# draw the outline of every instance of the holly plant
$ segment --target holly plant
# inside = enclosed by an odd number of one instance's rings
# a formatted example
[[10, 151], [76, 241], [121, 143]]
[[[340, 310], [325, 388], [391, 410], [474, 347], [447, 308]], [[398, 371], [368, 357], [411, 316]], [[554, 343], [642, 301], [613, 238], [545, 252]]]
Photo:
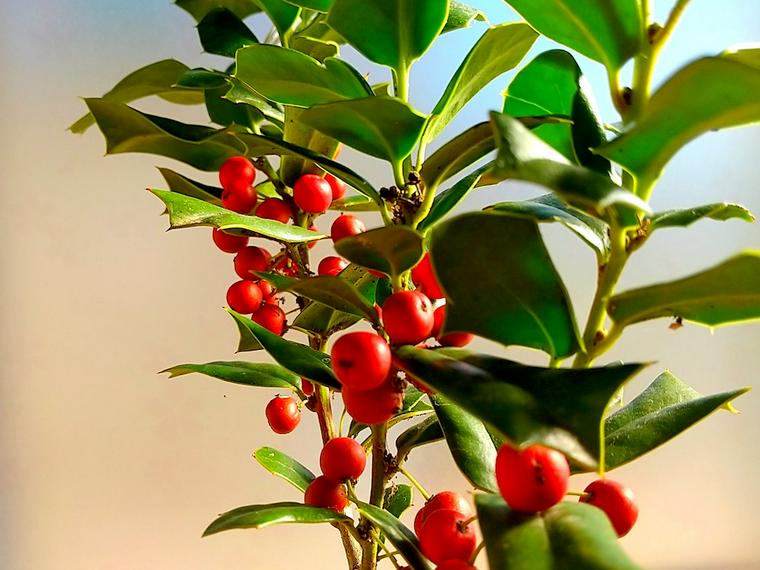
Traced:
[[[219, 176], [219, 187], [161, 167], [167, 188], [151, 190], [164, 203], [172, 228], [210, 226], [214, 244], [232, 258], [237, 279], [227, 292], [228, 313], [240, 332], [238, 352], [265, 351], [268, 358], [177, 365], [166, 370], [172, 377], [193, 373], [281, 393], [266, 406], [267, 422], [278, 435], [293, 432], [304, 414], [316, 414], [323, 439], [318, 477], [293, 457], [267, 446], [254, 452], [255, 461], [296, 488], [287, 501], [238, 507], [213, 520], [204, 534], [288, 523], [332, 525], [340, 535], [350, 568], [471, 569], [482, 547], [491, 569], [636, 569], [616, 540], [634, 526], [638, 511], [632, 490], [606, 474], [654, 449], [747, 391], [745, 387], [703, 396], [673, 374], [647, 364], [600, 361], [631, 325], [659, 318], [713, 327], [760, 318], [760, 250], [745, 251], [699, 273], [622, 292], [615, 287], [628, 261], [657, 231], [690, 226], [700, 219], [753, 221], [751, 212], [739, 205], [721, 202], [653, 213], [649, 202], [664, 167], [685, 144], [705, 132], [760, 121], [760, 49], [739, 49], [693, 60], [652, 92], [653, 68], [689, 1], [678, 0], [664, 24], [653, 22], [651, 0], [506, 0], [525, 20], [489, 25], [479, 11], [454, 0], [176, 0], [195, 20], [204, 51], [230, 58], [225, 69], [189, 68], [174, 60], [163, 60], [134, 71], [102, 97], [85, 99], [89, 112], [71, 127], [77, 133], [97, 123], [111, 153], [152, 153]], [[597, 287], [585, 323], [576, 322], [570, 296], [548, 252], [538, 226], [550, 223], [564, 225], [590, 248], [597, 261]], [[484, 28], [431, 109], [416, 109], [409, 104], [409, 80], [415, 64], [440, 36], [468, 26]], [[463, 488], [429, 494], [404, 466], [414, 449], [443, 439], [457, 467], [475, 490], [473, 507]], [[514, 68], [517, 73], [483, 121], [444, 141], [439, 138], [456, 114], [487, 85]], [[510, 180], [527, 181], [545, 190], [532, 200], [498, 202], [479, 211], [450, 214], [471, 192]], [[174, 104], [204, 104], [212, 126], [190, 124], [136, 110], [127, 103], [152, 94]], [[620, 117], [600, 118], [574, 53], [606, 68], [609, 94]], [[465, 348], [476, 337], [546, 353], [546, 367], [534, 366]], [[343, 145], [387, 163], [385, 186], [377, 187], [337, 159]], [[347, 45], [380, 66], [371, 79], [340, 56]], [[654, 378], [642, 394], [624, 402], [622, 388], [637, 373]], [[272, 20], [267, 37], [257, 38], [244, 21], [253, 14]], [[599, 477], [584, 490], [568, 491], [571, 475], [597, 471]], [[523, 60], [540, 34], [563, 46]], [[310, 248], [329, 238], [337, 254], [313, 262]], [[421, 496], [412, 531], [400, 519], [417, 494]], [[319, 218], [328, 211], [341, 212], [329, 229]], [[370, 494], [360, 497], [356, 482], [367, 477]], [[633, 59], [631, 79], [621, 80], [621, 68]]]

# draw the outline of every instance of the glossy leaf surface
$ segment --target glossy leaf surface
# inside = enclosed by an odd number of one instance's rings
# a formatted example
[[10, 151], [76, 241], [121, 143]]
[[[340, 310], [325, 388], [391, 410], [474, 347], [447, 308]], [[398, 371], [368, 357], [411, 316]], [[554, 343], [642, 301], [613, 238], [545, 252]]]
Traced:
[[364, 267], [382, 272], [390, 276], [399, 275], [416, 265], [423, 257], [423, 241], [420, 234], [407, 226], [394, 225], [366, 231], [356, 236], [344, 238], [334, 245], [338, 254], [355, 263]]
[[291, 27], [295, 24], [300, 14], [300, 8], [291, 3], [289, 3], [284, 0], [256, 0], [273, 23], [277, 29], [282, 45], [286, 45]]
[[232, 12], [223, 8], [210, 11], [199, 23], [197, 27], [201, 43], [206, 52], [227, 57], [235, 57], [235, 52], [240, 48], [258, 43], [257, 39], [251, 30]]
[[239, 18], [243, 19], [250, 15], [261, 11], [255, 0], [175, 0], [175, 4], [186, 11], [199, 22], [212, 10], [220, 8], [225, 8], [229, 10]]
[[412, 489], [409, 485], [401, 484], [390, 486], [386, 491], [384, 501], [384, 509], [397, 518], [398, 518], [411, 507], [413, 499], [413, 493]]
[[177, 365], [162, 371], [159, 373], [169, 373], [169, 377], [173, 378], [194, 373], [198, 373], [229, 382], [244, 385], [274, 388], [284, 388], [300, 390], [301, 386], [300, 377], [279, 365], [267, 363], [255, 363], [239, 361], [218, 361], [202, 364], [192, 364], [192, 363]]
[[424, 231], [432, 226], [454, 209], [457, 205], [463, 201], [470, 191], [477, 187], [483, 176], [486, 172], [490, 171], [493, 165], [492, 163], [488, 163], [463, 178], [449, 188], [436, 195], [429, 213], [418, 227], [419, 231]]
[[304, 8], [317, 11], [324, 12], [324, 13], [328, 12], [332, 5], [335, 0], [286, 0], [288, 3]]
[[488, 21], [486, 17], [481, 11], [466, 4], [455, 0], [449, 0], [449, 11], [447, 20], [441, 33], [445, 33], [459, 29], [469, 27], [475, 21], [479, 21], [483, 22]]
[[399, 459], [404, 460], [412, 449], [417, 447], [442, 440], [444, 437], [442, 429], [437, 417], [434, 415], [408, 428], [399, 435], [395, 441]]
[[710, 204], [688, 209], [678, 210], [671, 210], [655, 213], [650, 217], [651, 230], [668, 227], [686, 227], [702, 219], [709, 219], [721, 221], [732, 219], [739, 219], [752, 223], [755, 219], [754, 215], [746, 208], [740, 205], [722, 202]]
[[222, 188], [207, 185], [191, 179], [172, 170], [167, 168], [158, 168], [161, 174], [171, 191], [176, 193], [195, 198], [217, 205], [221, 205], [221, 198]]
[[419, 549], [419, 544], [414, 534], [392, 514], [370, 504], [358, 503], [359, 512], [379, 528], [390, 542], [394, 545], [404, 559], [416, 570], [430, 570], [430, 566]]
[[221, 515], [208, 526], [202, 536], [208, 536], [224, 531], [235, 529], [256, 529], [281, 524], [297, 523], [302, 524], [335, 523], [353, 524], [351, 519], [333, 510], [305, 505], [301, 503], [286, 502], [245, 506], [232, 510]]
[[263, 467], [271, 473], [285, 480], [304, 493], [309, 484], [315, 479], [315, 475], [306, 467], [286, 454], [276, 449], [269, 447], [263, 447], [253, 452], [253, 458]]

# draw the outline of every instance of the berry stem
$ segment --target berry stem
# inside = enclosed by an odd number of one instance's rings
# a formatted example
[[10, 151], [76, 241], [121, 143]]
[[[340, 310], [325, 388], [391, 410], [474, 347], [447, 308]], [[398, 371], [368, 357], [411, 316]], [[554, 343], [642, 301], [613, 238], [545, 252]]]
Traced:
[[399, 472], [403, 474], [407, 479], [420, 493], [425, 500], [425, 501], [429, 500], [431, 496], [426, 490], [408, 470], [403, 467], [400, 464], [397, 468]]
[[582, 491], [574, 491], [570, 490], [566, 492], [566, 495], [571, 496], [585, 497], [590, 496], [590, 494]]
[[475, 562], [480, 553], [483, 549], [485, 546], [485, 541], [483, 540], [478, 544], [469, 560], [470, 565], [474, 565]]

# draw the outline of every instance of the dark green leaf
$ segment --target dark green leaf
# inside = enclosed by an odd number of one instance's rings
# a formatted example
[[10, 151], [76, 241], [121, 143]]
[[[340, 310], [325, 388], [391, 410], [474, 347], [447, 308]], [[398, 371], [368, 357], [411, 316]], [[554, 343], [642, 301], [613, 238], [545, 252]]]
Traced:
[[611, 318], [620, 327], [660, 317], [677, 317], [711, 327], [760, 318], [760, 250], [747, 250], [714, 267], [682, 279], [624, 292], [610, 298], [608, 311]]
[[[202, 95], [190, 90], [186, 90], [175, 86], [180, 78], [189, 68], [183, 64], [173, 59], [167, 59], [150, 64], [130, 73], [101, 98], [107, 101], [127, 103], [151, 95], [159, 95], [175, 103], [194, 104], [199, 104], [203, 102]], [[96, 122], [91, 112], [87, 113], [68, 128], [74, 133], [81, 134]]]
[[300, 377], [279, 365], [266, 363], [255, 363], [239, 361], [217, 361], [203, 364], [181, 364], [161, 371], [160, 373], [169, 373], [171, 378], [193, 373], [198, 373], [229, 382], [244, 385], [274, 388], [285, 388], [300, 391], [301, 387]]
[[535, 183], [551, 189], [566, 201], [582, 208], [591, 208], [600, 212], [613, 205], [624, 206], [645, 212], [649, 212], [649, 206], [637, 196], [613, 183], [610, 178], [599, 173], [570, 163], [564, 156], [528, 130], [519, 121], [505, 115], [491, 113], [491, 120], [497, 140], [498, 155], [493, 173], [502, 179], [511, 178]]
[[291, 48], [308, 55], [320, 62], [324, 62], [328, 58], [337, 57], [339, 53], [339, 44], [333, 41], [325, 41], [305, 36], [299, 36], [292, 39], [290, 43]]
[[315, 106], [305, 111], [301, 116], [302, 122], [364, 153], [393, 162], [401, 161], [409, 155], [419, 140], [425, 121], [425, 117], [397, 98], [373, 96], [355, 100], [334, 102]]
[[437, 188], [439, 184], [466, 168], [495, 149], [496, 143], [493, 134], [493, 129], [489, 122], [484, 122], [470, 128], [446, 143], [428, 158], [424, 162], [420, 173], [427, 187]]
[[[516, 75], [505, 92], [504, 113], [514, 117], [550, 115], [563, 115], [572, 118], [572, 124], [549, 124], [537, 127], [533, 132], [571, 161], [604, 174], [609, 174], [610, 164], [608, 160], [592, 153], [591, 149], [597, 147], [606, 142], [603, 124], [594, 107], [587, 83], [573, 56], [564, 50], [550, 50], [540, 54]], [[552, 89], [545, 89], [546, 85], [551, 85]]]
[[304, 8], [325, 13], [329, 11], [332, 5], [334, 0], [286, 0], [288, 3]]
[[411, 507], [413, 496], [413, 492], [410, 486], [403, 484], [390, 486], [386, 491], [383, 503], [385, 510], [398, 519], [399, 519], [403, 513]]
[[444, 27], [448, 17], [448, 0], [389, 0], [368, 2], [364, 0], [335, 0], [327, 18], [328, 24], [362, 54], [374, 62], [388, 66], [398, 71], [408, 67], [426, 51]]
[[669, 159], [687, 143], [698, 136], [709, 131], [760, 121], [760, 99], [756, 95], [760, 90], [760, 66], [752, 65], [750, 61], [752, 54], [760, 54], [760, 48], [699, 59], [680, 70], [655, 93], [631, 128], [620, 136], [597, 150], [601, 154], [620, 164], [639, 179], [644, 187], [654, 182]]
[[318, 240], [325, 236], [307, 229], [257, 217], [240, 214], [195, 198], [172, 192], [154, 189], [150, 191], [165, 203], [169, 213], [171, 229], [201, 226], [210, 226], [243, 234], [266, 237], [277, 241], [289, 243], [300, 243]]
[[175, 4], [189, 13], [198, 23], [211, 11], [218, 8], [226, 8], [239, 18], [243, 19], [250, 15], [261, 11], [255, 0], [175, 0]]
[[750, 388], [744, 388], [707, 396], [703, 396], [667, 371], [659, 375], [643, 392], [624, 407], [608, 417], [605, 423], [606, 441], [605, 466], [610, 470], [636, 459], [663, 444], [718, 409], [729, 405], [732, 400], [747, 392]]
[[361, 195], [362, 196], [352, 196], [333, 201], [330, 206], [331, 210], [345, 211], [350, 212], [357, 212], [378, 211], [379, 207], [376, 203], [365, 196]]
[[415, 266], [424, 255], [422, 235], [407, 226], [394, 225], [366, 231], [356, 236], [345, 238], [335, 244], [336, 251], [345, 258], [364, 267], [382, 272], [390, 276], [399, 275]]
[[432, 350], [402, 347], [395, 352], [400, 366], [414, 377], [437, 391], [517, 444], [540, 443], [559, 449], [575, 462], [586, 467], [592, 467], [600, 455], [600, 424], [609, 401], [623, 384], [640, 369], [641, 365], [611, 366], [581, 370], [532, 367], [507, 360], [457, 349]]
[[561, 502], [544, 512], [536, 515], [525, 514], [512, 511], [500, 496], [491, 494], [476, 494], [475, 499], [479, 522], [483, 535], [490, 567], [496, 569], [564, 570], [634, 570], [639, 569], [627, 556], [618, 543], [617, 536], [604, 512], [598, 508], [584, 503]]
[[497, 450], [490, 436], [483, 423], [460, 407], [454, 404], [439, 394], [431, 398], [437, 416], [450, 451], [455, 462], [462, 473], [473, 486], [484, 491], [498, 492], [494, 471]]
[[707, 218], [722, 221], [737, 218], [752, 223], [755, 219], [754, 215], [746, 208], [741, 205], [721, 202], [701, 206], [683, 210], [671, 210], [655, 213], [650, 217], [651, 231], [661, 228], [668, 227], [685, 227], [690, 225], [699, 220]]
[[193, 68], [182, 74], [177, 80], [176, 85], [190, 89], [201, 89], [199, 90], [212, 89], [227, 86], [229, 78], [225, 73], [204, 68]]
[[425, 132], [425, 140], [430, 140], [436, 137], [467, 102], [493, 80], [516, 66], [520, 62], [539, 35], [526, 23], [518, 22], [504, 24], [491, 27], [485, 32], [468, 54], [452, 78], [442, 96], [434, 108]]
[[240, 48], [258, 43], [257, 39], [251, 30], [233, 13], [229, 9], [220, 8], [211, 11], [200, 21], [197, 27], [201, 43], [206, 52], [228, 57], [235, 57], [235, 52]]
[[515, 202], [505, 202], [494, 205], [488, 208], [515, 216], [528, 218], [538, 222], [557, 222], [562, 224], [572, 231], [596, 251], [597, 256], [602, 263], [606, 262], [609, 257], [610, 242], [609, 237], [609, 226], [603, 221], [565, 203], [552, 194], [548, 194], [530, 200]]
[[340, 389], [340, 385], [334, 375], [330, 363], [329, 355], [315, 350], [305, 345], [284, 339], [249, 319], [231, 310], [228, 310], [232, 317], [250, 331], [253, 336], [260, 342], [263, 347], [277, 362], [289, 370], [300, 376], [322, 385], [336, 389]]
[[469, 192], [476, 187], [482, 178], [483, 174], [491, 170], [493, 163], [488, 163], [460, 180], [451, 187], [438, 194], [434, 199], [433, 204], [430, 211], [423, 221], [419, 224], [418, 229], [423, 232], [432, 226], [455, 208], [458, 204], [462, 202]]
[[221, 197], [222, 189], [204, 184], [190, 179], [182, 175], [167, 168], [158, 168], [158, 169], [172, 192], [196, 198], [217, 205], [221, 205]]
[[411, 450], [417, 447], [442, 440], [444, 437], [442, 429], [437, 417], [433, 415], [407, 429], [398, 436], [395, 443], [399, 460], [405, 460]]
[[416, 570], [430, 570], [430, 566], [419, 549], [419, 544], [415, 535], [392, 514], [370, 504], [358, 503], [359, 512], [363, 515], [381, 530], [387, 538], [396, 548], [404, 559]]
[[234, 77], [228, 77], [229, 84], [229, 90], [224, 94], [224, 98], [234, 103], [249, 105], [258, 111], [263, 115], [274, 125], [281, 128], [284, 122], [284, 114], [279, 105], [267, 100]]
[[221, 88], [205, 90], [205, 96], [206, 108], [212, 122], [225, 127], [236, 125], [251, 129], [258, 125], [262, 124], [266, 118], [263, 113], [256, 108], [246, 104], [241, 104], [235, 103], [226, 98], [229, 88], [226, 86]]
[[472, 22], [476, 20], [483, 22], [488, 20], [482, 12], [461, 2], [454, 0], [449, 0], [449, 12], [447, 20], [441, 33], [444, 33], [464, 28], [469, 27]]
[[540, 33], [590, 58], [603, 63], [610, 73], [617, 72], [626, 61], [638, 53], [644, 41], [645, 27], [641, 20], [641, 8], [638, 0], [585, 0], [581, 2], [569, 0], [505, 0]]
[[315, 475], [306, 467], [299, 462], [287, 455], [271, 447], [262, 447], [253, 453], [254, 459], [268, 471], [273, 474], [287, 481], [302, 492], [305, 492], [309, 484], [315, 479]]
[[300, 15], [300, 8], [283, 0], [256, 0], [269, 17], [277, 29], [282, 45], [287, 45], [288, 38], [290, 30]]
[[259, 45], [248, 47], [239, 51], [236, 57], [237, 67], [233, 77], [268, 99], [284, 104], [305, 107], [336, 101], [366, 97], [372, 95], [371, 88], [356, 70], [342, 60], [330, 57], [322, 63], [315, 59], [298, 51], [271, 45]]
[[294, 523], [306, 524], [327, 523], [338, 523], [353, 524], [350, 518], [333, 510], [305, 505], [300, 503], [287, 502], [245, 506], [222, 514], [204, 531], [203, 536], [208, 536], [223, 531], [235, 529], [264, 528], [272, 525]]
[[[444, 327], [445, 331], [467, 331], [507, 345], [527, 346], [542, 350], [555, 357], [567, 357], [578, 350], [580, 341], [568, 294], [549, 256], [535, 222], [494, 212], [479, 212], [464, 214], [439, 224], [432, 229], [431, 250], [433, 266], [450, 303]], [[472, 287], [471, 278], [478, 274], [478, 287]]]

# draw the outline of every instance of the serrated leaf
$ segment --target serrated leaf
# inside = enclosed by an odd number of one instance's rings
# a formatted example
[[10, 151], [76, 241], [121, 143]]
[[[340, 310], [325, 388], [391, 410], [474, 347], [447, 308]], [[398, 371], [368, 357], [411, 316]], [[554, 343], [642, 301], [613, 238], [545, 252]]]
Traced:
[[243, 19], [250, 15], [261, 11], [261, 8], [256, 4], [255, 0], [175, 0], [176, 5], [189, 13], [199, 23], [210, 11], [220, 8], [225, 8], [229, 10], [239, 18]]
[[686, 227], [702, 219], [706, 218], [721, 221], [732, 219], [741, 219], [748, 222], [753, 222], [756, 218], [746, 207], [736, 204], [721, 202], [680, 210], [671, 210], [654, 213], [649, 220], [651, 227], [650, 231], [667, 227]]
[[286, 388], [292, 390], [300, 391], [301, 387], [300, 377], [281, 366], [267, 363], [255, 363], [239, 361], [216, 361], [203, 364], [181, 364], [161, 371], [160, 373], [169, 373], [169, 379], [193, 373], [198, 373], [232, 383], [251, 386], [274, 388]]
[[479, 10], [461, 2], [454, 0], [449, 0], [449, 12], [447, 20], [441, 33], [445, 33], [456, 30], [469, 27], [475, 20], [483, 22], [487, 21], [486, 16]]
[[298, 375], [311, 381], [335, 389], [340, 389], [340, 385], [334, 375], [330, 363], [329, 355], [315, 350], [305, 345], [287, 340], [269, 331], [265, 328], [240, 314], [228, 309], [229, 314], [253, 335], [263, 347], [279, 364]]
[[419, 549], [419, 543], [415, 535], [392, 514], [371, 504], [358, 503], [359, 512], [381, 530], [385, 536], [396, 548], [404, 559], [416, 570], [430, 570], [430, 566]]
[[405, 460], [408, 455], [414, 448], [431, 443], [442, 440], [444, 436], [441, 426], [438, 420], [437, 416], [433, 415], [414, 425], [408, 428], [398, 436], [395, 443], [397, 450], [397, 456], [401, 461]]
[[453, 459], [464, 476], [473, 486], [479, 489], [492, 492], [498, 492], [494, 471], [497, 450], [490, 436], [483, 423], [463, 409], [449, 401], [439, 394], [431, 397], [431, 400]]
[[627, 291], [614, 296], [609, 301], [608, 312], [613, 321], [621, 327], [660, 317], [675, 317], [712, 327], [760, 318], [760, 250], [748, 250], [704, 271], [678, 280]]
[[282, 45], [287, 45], [289, 32], [299, 17], [301, 11], [299, 7], [287, 2], [283, 0], [256, 0], [275, 26], [278, 32]]
[[458, 349], [428, 350], [406, 346], [396, 350], [395, 354], [402, 369], [485, 423], [516, 444], [541, 443], [560, 450], [576, 463], [591, 469], [600, 456], [601, 446], [599, 426], [609, 402], [615, 394], [642, 366], [637, 364], [579, 370], [531, 367], [507, 360]]
[[315, 479], [315, 475], [306, 467], [296, 460], [284, 453], [276, 449], [269, 447], [263, 447], [253, 452], [253, 458], [263, 467], [268, 471], [290, 483], [300, 491], [305, 492], [309, 484]]
[[511, 510], [500, 496], [492, 494], [476, 494], [475, 499], [480, 527], [482, 531], [490, 567], [495, 569], [520, 568], [535, 570], [639, 570], [637, 566], [629, 559], [618, 543], [617, 536], [605, 513], [599, 508], [583, 503], [562, 501], [545, 512], [534, 515], [519, 513]]
[[332, 57], [325, 59], [323, 63], [301, 52], [276, 46], [259, 44], [237, 51], [235, 78], [269, 100], [284, 104], [305, 107], [336, 101], [372, 96], [372, 90], [359, 73], [347, 63], [339, 59]]
[[430, 211], [423, 221], [418, 226], [419, 231], [424, 232], [444, 217], [463, 201], [470, 191], [477, 187], [483, 176], [487, 172], [491, 170], [493, 163], [488, 163], [460, 180], [452, 186], [436, 195]]
[[201, 44], [206, 52], [227, 57], [235, 57], [235, 52], [240, 48], [258, 43], [256, 36], [236, 15], [226, 8], [218, 8], [206, 14], [197, 26]]
[[[127, 75], [101, 98], [107, 101], [127, 103], [147, 96], [156, 95], [162, 96], [174, 103], [187, 104], [199, 104], [204, 102], [201, 94], [175, 86], [180, 78], [190, 69], [180, 62], [172, 59], [166, 59], [145, 66]], [[77, 135], [83, 133], [96, 122], [92, 113], [87, 113], [68, 128]]]
[[199, 199], [217, 205], [221, 205], [221, 197], [222, 189], [192, 180], [170, 169], [158, 167], [158, 169], [172, 192]]
[[505, 0], [540, 33], [580, 53], [605, 65], [609, 72], [617, 72], [626, 61], [638, 53], [644, 41], [644, 25], [641, 20], [641, 9], [637, 0]]
[[278, 221], [240, 214], [195, 198], [172, 192], [152, 188], [151, 192], [157, 196], [166, 206], [169, 213], [171, 229], [201, 226], [210, 226], [246, 235], [253, 235], [287, 243], [303, 243], [317, 240], [326, 236], [301, 227], [282, 223]]
[[367, 231], [355, 236], [344, 238], [335, 244], [335, 248], [338, 253], [350, 261], [367, 268], [376, 270], [391, 276], [399, 275], [415, 266], [423, 256], [423, 239], [419, 233], [407, 226], [393, 225]]
[[430, 140], [436, 137], [469, 100], [495, 79], [518, 65], [539, 35], [526, 23], [518, 22], [504, 24], [491, 27], [484, 33], [468, 54], [452, 78], [431, 114], [425, 133], [425, 140]]
[[409, 485], [401, 484], [396, 484], [386, 489], [383, 504], [385, 510], [399, 520], [403, 513], [411, 507], [413, 498], [413, 490]]
[[244, 506], [227, 512], [221, 515], [209, 525], [203, 534], [204, 537], [224, 531], [235, 529], [257, 529], [275, 525], [295, 523], [302, 524], [337, 523], [352, 524], [351, 518], [332, 510], [291, 502], [280, 502], [268, 504]]
[[[580, 345], [579, 334], [568, 294], [549, 256], [535, 222], [495, 212], [475, 212], [461, 215], [436, 225], [431, 232], [431, 256], [434, 269], [448, 299], [448, 308], [443, 331], [466, 331], [508, 345], [526, 346], [542, 350], [556, 357], [566, 357], [577, 351]], [[478, 287], [472, 287], [471, 278], [478, 274]]]
[[638, 396], [625, 406], [607, 418], [605, 423], [606, 443], [605, 465], [608, 470], [614, 469], [635, 459], [658, 447], [741, 395], [749, 391], [748, 387], [706, 396], [702, 395], [667, 371], [661, 374]]
[[760, 67], [750, 63], [753, 54], [760, 54], [760, 48], [698, 59], [674, 74], [652, 97], [631, 128], [596, 151], [624, 167], [643, 183], [644, 188], [655, 181], [670, 158], [686, 144], [698, 136], [709, 131], [760, 121], [760, 99], [756, 95], [760, 90]]

